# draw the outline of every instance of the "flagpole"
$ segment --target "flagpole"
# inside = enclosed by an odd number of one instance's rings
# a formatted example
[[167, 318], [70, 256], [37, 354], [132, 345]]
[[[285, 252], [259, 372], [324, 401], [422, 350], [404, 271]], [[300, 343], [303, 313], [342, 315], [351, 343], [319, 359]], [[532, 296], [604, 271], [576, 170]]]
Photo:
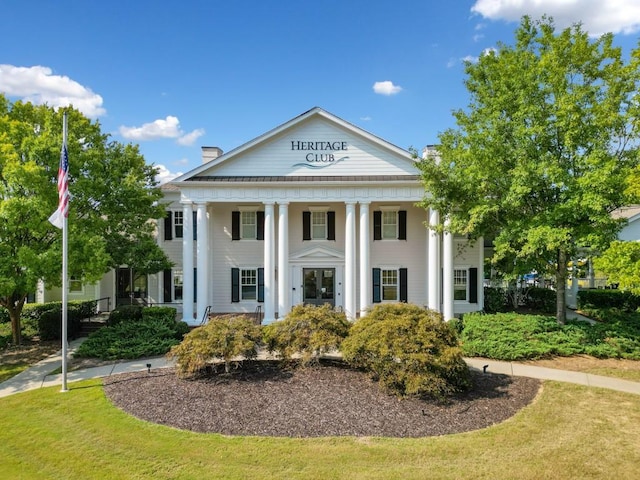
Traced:
[[[67, 215], [63, 215], [62, 222], [62, 321], [61, 332], [62, 354], [62, 383], [61, 392], [67, 392], [67, 359], [68, 355], [67, 334], [67, 326], [68, 284], [68, 267], [67, 263], [68, 259], [67, 253], [68, 247], [68, 220]], [[66, 150], [67, 140], [67, 112], [63, 112], [63, 149]]]

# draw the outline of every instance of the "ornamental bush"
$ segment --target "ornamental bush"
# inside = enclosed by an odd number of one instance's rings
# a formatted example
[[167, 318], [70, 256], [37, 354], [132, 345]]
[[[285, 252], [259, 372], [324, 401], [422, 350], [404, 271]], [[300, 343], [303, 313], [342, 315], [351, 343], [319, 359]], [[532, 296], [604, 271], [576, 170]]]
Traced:
[[244, 316], [224, 316], [211, 319], [206, 325], [196, 328], [186, 335], [181, 343], [173, 347], [166, 356], [177, 361], [176, 371], [179, 377], [193, 377], [200, 373], [212, 364], [216, 359], [223, 360], [225, 365], [225, 373], [231, 373], [231, 363], [234, 358], [255, 359], [257, 355], [257, 348], [261, 340], [261, 327], [253, 323], [253, 321]]
[[443, 321], [440, 314], [411, 304], [386, 304], [373, 307], [364, 318], [357, 321], [352, 327], [349, 335], [342, 344], [343, 357], [352, 366], [370, 372], [373, 378], [378, 380], [383, 388], [399, 396], [413, 396], [442, 398], [466, 389], [471, 385], [469, 371], [462, 357], [456, 333], [452, 327]]
[[124, 321], [135, 321], [142, 320], [143, 305], [121, 305], [114, 309], [109, 315], [107, 323], [110, 326], [114, 326]]
[[350, 324], [346, 318], [345, 313], [335, 311], [328, 303], [322, 306], [306, 305], [296, 305], [282, 321], [278, 321], [264, 327], [264, 340], [269, 352], [274, 352], [283, 359], [291, 360], [294, 354], [299, 354], [304, 365], [317, 361], [322, 354], [339, 349], [342, 342], [349, 332]]

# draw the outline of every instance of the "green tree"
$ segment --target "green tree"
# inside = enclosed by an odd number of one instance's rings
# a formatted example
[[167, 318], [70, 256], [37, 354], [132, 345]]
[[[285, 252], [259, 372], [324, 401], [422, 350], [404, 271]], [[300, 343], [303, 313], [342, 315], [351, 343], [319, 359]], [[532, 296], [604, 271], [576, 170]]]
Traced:
[[601, 273], [607, 276], [607, 282], [617, 284], [621, 290], [627, 290], [640, 295], [640, 243], [633, 241], [614, 241], [606, 251], [599, 257], [594, 258], [594, 267]]
[[436, 209], [450, 218], [450, 230], [475, 237], [494, 236], [495, 260], [513, 258], [521, 274], [535, 267], [540, 273], [549, 269], [555, 273], [557, 292], [557, 321], [563, 323], [565, 319], [565, 289], [568, 262], [580, 248], [589, 247], [602, 251], [615, 237], [622, 223], [609, 215], [613, 210], [634, 200], [622, 186], [631, 169], [638, 163], [638, 89], [640, 69], [640, 53], [637, 48], [625, 62], [620, 49], [613, 46], [613, 35], [607, 34], [591, 40], [578, 24], [557, 33], [550, 18], [535, 22], [523, 16], [513, 47], [501, 43], [497, 49], [481, 56], [477, 63], [467, 62], [465, 83], [470, 95], [468, 109], [454, 111], [457, 126], [440, 134], [437, 151], [419, 162], [427, 193], [422, 206]]
[[[71, 195], [68, 226], [68, 274], [87, 281], [96, 281], [110, 269], [124, 264], [135, 268], [139, 266], [161, 269], [170, 263], [152, 240], [154, 226], [150, 219], [163, 217], [165, 209], [157, 202], [162, 198], [155, 179], [156, 169], [146, 163], [136, 146], [117, 143], [101, 132], [99, 123], [92, 122], [75, 109], [68, 108], [68, 143], [70, 190]], [[11, 319], [13, 343], [20, 343], [20, 315], [28, 293], [35, 291], [38, 279], [50, 286], [61, 286], [61, 232], [47, 221], [57, 206], [57, 174], [62, 143], [62, 110], [20, 102], [11, 103], [0, 94], [0, 304], [8, 310]]]

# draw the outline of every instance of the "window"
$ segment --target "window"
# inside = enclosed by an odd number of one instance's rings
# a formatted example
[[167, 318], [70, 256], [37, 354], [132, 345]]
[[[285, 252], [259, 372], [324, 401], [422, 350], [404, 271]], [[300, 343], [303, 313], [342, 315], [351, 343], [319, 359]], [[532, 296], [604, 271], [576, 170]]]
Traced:
[[69, 282], [69, 292], [72, 293], [82, 293], [83, 291], [83, 286], [82, 281], [81, 279], [77, 277], [71, 276]]
[[175, 211], [173, 215], [174, 221], [174, 230], [175, 238], [182, 238], [183, 236], [183, 227], [184, 223], [183, 220], [183, 212], [179, 211]]
[[241, 300], [257, 300], [257, 269], [241, 269]]
[[183, 285], [184, 281], [183, 276], [183, 272], [180, 270], [175, 270], [173, 273], [173, 293], [174, 291], [173, 299], [177, 301], [183, 299]]
[[382, 270], [382, 301], [398, 301], [398, 270]]
[[256, 211], [241, 211], [241, 239], [256, 239], [257, 235], [257, 230]]
[[407, 210], [398, 210], [397, 207], [387, 207], [380, 207], [380, 210], [373, 211], [374, 240], [407, 240]]
[[315, 240], [323, 239], [327, 239], [327, 231], [326, 212], [316, 211], [311, 212], [311, 238]]
[[460, 300], [467, 301], [467, 284], [468, 286], [467, 269], [454, 269], [454, 300]]

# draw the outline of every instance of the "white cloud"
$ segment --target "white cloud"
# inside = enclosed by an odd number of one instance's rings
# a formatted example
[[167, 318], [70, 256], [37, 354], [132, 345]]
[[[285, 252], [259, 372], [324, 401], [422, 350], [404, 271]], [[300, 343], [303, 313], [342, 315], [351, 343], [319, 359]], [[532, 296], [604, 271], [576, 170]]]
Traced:
[[458, 59], [454, 57], [451, 57], [447, 62], [446, 66], [447, 68], [451, 68], [458, 64]]
[[166, 183], [184, 174], [181, 172], [174, 173], [170, 172], [168, 168], [163, 165], [159, 164], [154, 166], [158, 169], [158, 173], [156, 176], [156, 180], [161, 184]]
[[486, 36], [483, 34], [477, 34], [473, 36], [473, 41], [476, 42], [477, 42], [484, 38]]
[[479, 57], [468, 55], [464, 57], [460, 60], [463, 62], [477, 63], [479, 61]]
[[392, 81], [383, 81], [379, 82], [374, 82], [373, 89], [375, 93], [388, 96], [398, 94], [402, 89], [402, 87], [394, 85]]
[[54, 108], [65, 107], [71, 105], [88, 117], [95, 118], [105, 114], [106, 110], [102, 107], [103, 98], [92, 91], [66, 76], [54, 75], [51, 69], [43, 66], [21, 67], [5, 64], [0, 64], [0, 91], [11, 97], [19, 97], [24, 101], [39, 105], [46, 104]]
[[359, 120], [365, 121], [367, 122], [372, 120], [373, 119], [369, 116], [364, 116], [359, 118], [361, 119]]
[[580, 21], [583, 25], [583, 29], [593, 36], [598, 36], [607, 32], [627, 34], [631, 34], [640, 30], [640, 2], [636, 0], [575, 0], [569, 1], [547, 0], [476, 0], [470, 11], [488, 19], [518, 22], [523, 15], [528, 15], [536, 19], [545, 14], [552, 17], [558, 28], [565, 28]]
[[205, 134], [205, 129], [197, 129], [189, 133], [181, 136], [177, 141], [178, 144], [184, 146], [189, 146], [193, 145], [198, 138]]
[[143, 124], [141, 127], [133, 127], [121, 126], [119, 129], [120, 134], [127, 139], [137, 141], [142, 141], [155, 140], [165, 138], [175, 138], [178, 144], [184, 146], [190, 146], [201, 136], [205, 133], [204, 129], [198, 129], [186, 134], [181, 130], [179, 119], [174, 116], [168, 116], [164, 119], [158, 119], [152, 122]]

